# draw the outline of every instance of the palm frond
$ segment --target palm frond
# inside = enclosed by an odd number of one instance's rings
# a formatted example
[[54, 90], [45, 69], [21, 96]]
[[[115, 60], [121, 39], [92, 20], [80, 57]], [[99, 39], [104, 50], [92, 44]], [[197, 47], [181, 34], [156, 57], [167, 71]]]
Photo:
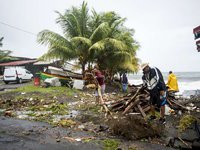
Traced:
[[110, 31], [110, 28], [107, 22], [103, 22], [105, 23], [102, 23], [95, 29], [90, 37], [91, 41], [94, 43], [107, 37]]
[[83, 37], [75, 37], [71, 39], [71, 42], [74, 43], [75, 46], [78, 47], [81, 45], [82, 48], [86, 48], [89, 49], [89, 48], [92, 44], [91, 40], [87, 38]]
[[38, 33], [38, 37], [37, 41], [42, 44], [48, 45], [49, 46], [56, 45], [60, 45], [72, 48], [72, 46], [70, 42], [62, 36], [56, 33], [49, 30], [44, 30]]
[[72, 13], [68, 11], [64, 14], [66, 15], [62, 15], [60, 12], [56, 11], [56, 13], [60, 16], [56, 19], [56, 23], [59, 23], [60, 24], [63, 31], [66, 36], [66, 37], [70, 37], [79, 36], [81, 34], [80, 31], [80, 27], [77, 19], [75, 15]]

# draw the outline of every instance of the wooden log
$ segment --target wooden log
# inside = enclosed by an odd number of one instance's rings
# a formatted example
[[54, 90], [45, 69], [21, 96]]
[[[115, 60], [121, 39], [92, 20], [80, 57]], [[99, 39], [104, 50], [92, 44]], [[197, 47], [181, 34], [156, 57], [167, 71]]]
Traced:
[[146, 118], [146, 114], [145, 113], [139, 103], [137, 106], [140, 111], [140, 112], [144, 118]]
[[150, 106], [148, 106], [142, 109], [144, 110], [142, 111], [146, 112], [150, 110], [151, 109]]
[[142, 88], [143, 87], [139, 88], [138, 88], [136, 92], [127, 103], [126, 106], [128, 106], [136, 97], [139, 93]]
[[130, 103], [125, 109], [122, 114], [124, 115], [125, 114], [132, 108], [140, 102], [140, 99], [136, 99], [135, 101]]
[[108, 114], [112, 115], [112, 114], [109, 110], [105, 104], [101, 94], [101, 88], [99, 84], [98, 86], [98, 93], [100, 100], [100, 104], [102, 105], [106, 112], [106, 117], [107, 115]]
[[124, 106], [122, 105], [116, 108], [111, 109], [116, 112], [117, 111], [123, 110], [124, 108]]
[[182, 105], [177, 102], [167, 99], [167, 102], [172, 106], [173, 106], [172, 102], [173, 103], [178, 106], [185, 110], [189, 110], [184, 106]]

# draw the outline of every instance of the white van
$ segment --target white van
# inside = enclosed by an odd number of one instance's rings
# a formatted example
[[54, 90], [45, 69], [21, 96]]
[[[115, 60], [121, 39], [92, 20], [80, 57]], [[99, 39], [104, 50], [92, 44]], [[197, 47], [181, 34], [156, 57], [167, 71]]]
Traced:
[[29, 72], [29, 71], [22, 67], [8, 67], [4, 69], [3, 81], [7, 84], [10, 82], [14, 82], [21, 83], [24, 81], [32, 80], [33, 76], [34, 75]]

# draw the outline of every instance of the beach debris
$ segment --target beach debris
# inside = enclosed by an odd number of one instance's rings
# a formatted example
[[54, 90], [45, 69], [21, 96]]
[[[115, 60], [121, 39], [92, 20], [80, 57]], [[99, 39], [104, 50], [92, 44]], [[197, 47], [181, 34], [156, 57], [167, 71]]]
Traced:
[[115, 112], [122, 112], [123, 116], [124, 115], [128, 113], [139, 113], [144, 117], [146, 117], [146, 112], [150, 110], [149, 101], [149, 94], [144, 88], [140, 87], [139, 88], [134, 86], [130, 86], [131, 90], [132, 91], [121, 98], [122, 99], [113, 102], [109, 104], [109, 109], [110, 109]]
[[51, 86], [61, 86], [61, 81], [60, 83], [59, 78], [55, 77], [53, 78], [48, 78], [44, 80], [44, 83]]
[[72, 137], [67, 136], [63, 137], [63, 138], [71, 142], [78, 142], [92, 140], [96, 138], [91, 136], [85, 137]]
[[161, 126], [158, 124], [148, 123], [142, 116], [138, 115], [133, 115], [127, 114], [126, 116], [122, 115], [115, 119], [110, 119], [108, 122], [110, 129], [111, 132], [115, 135], [122, 136], [127, 139], [129, 140], [133, 140], [146, 138], [153, 137], [161, 136], [164, 130], [163, 131], [163, 126]]
[[[149, 102], [150, 96], [148, 91], [146, 90], [141, 86], [129, 85], [130, 92], [125, 95], [120, 99], [116, 101], [113, 101], [107, 105], [111, 111], [117, 112], [121, 112], [123, 115], [132, 113], [136, 114], [138, 113], [144, 117], [145, 119], [147, 115], [146, 115], [150, 110], [150, 106]], [[182, 104], [181, 101], [180, 101], [174, 97], [173, 98], [172, 96], [167, 98], [168, 104], [167, 106], [166, 104], [166, 115], [169, 115], [178, 113], [178, 109], [180, 111], [193, 111], [197, 109], [197, 107], [192, 103], [191, 103], [187, 106], [184, 105], [186, 104]]]

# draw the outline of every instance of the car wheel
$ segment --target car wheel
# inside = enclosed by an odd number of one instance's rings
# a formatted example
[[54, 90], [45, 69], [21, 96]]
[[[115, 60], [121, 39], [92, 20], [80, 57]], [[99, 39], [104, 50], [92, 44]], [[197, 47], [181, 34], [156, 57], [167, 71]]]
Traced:
[[22, 79], [20, 77], [18, 80], [19, 85], [20, 84], [22, 83]]
[[10, 83], [8, 81], [4, 81], [5, 85], [6, 84]]

